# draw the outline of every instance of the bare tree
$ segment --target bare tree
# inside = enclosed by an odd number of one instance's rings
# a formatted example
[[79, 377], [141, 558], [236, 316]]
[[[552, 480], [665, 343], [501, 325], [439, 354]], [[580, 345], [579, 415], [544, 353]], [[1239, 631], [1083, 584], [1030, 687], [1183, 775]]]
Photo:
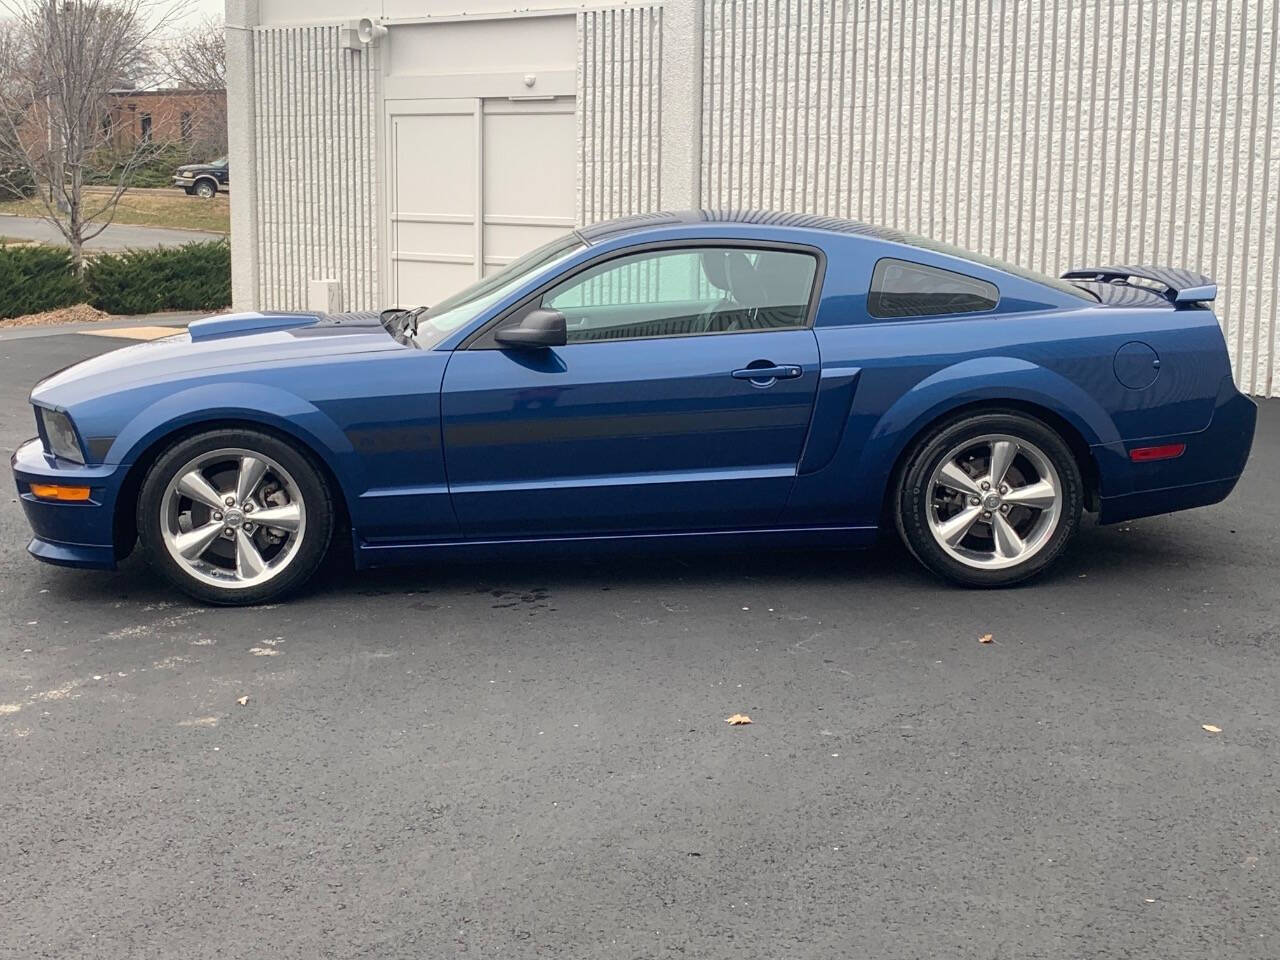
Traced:
[[[154, 156], [161, 146], [154, 138], [125, 132], [111, 108], [111, 90], [136, 87], [154, 72], [148, 48], [170, 17], [147, 0], [0, 0], [10, 18], [0, 36], [0, 185], [16, 191], [34, 182], [42, 217], [57, 227], [69, 246], [77, 272], [83, 272], [84, 245], [109, 225], [138, 168]], [[95, 159], [110, 150], [117, 152], [109, 189], [86, 194], [84, 182]]]
[[195, 90], [224, 91], [226, 84], [225, 35], [224, 21], [219, 17], [206, 17], [179, 31], [160, 47], [160, 66], [168, 83], [178, 87]]
[[[212, 92], [224, 92], [226, 87], [225, 28], [221, 17], [205, 17], [177, 32], [159, 47], [157, 71], [165, 83], [179, 89]], [[215, 153], [225, 152], [227, 136], [226, 114], [222, 111], [209, 111], [201, 114], [200, 135], [203, 145]]]

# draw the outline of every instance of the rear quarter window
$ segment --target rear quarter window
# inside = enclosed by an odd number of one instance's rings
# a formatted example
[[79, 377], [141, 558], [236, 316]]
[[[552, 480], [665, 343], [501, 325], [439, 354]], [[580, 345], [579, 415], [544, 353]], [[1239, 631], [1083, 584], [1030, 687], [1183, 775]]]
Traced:
[[887, 319], [909, 317], [940, 316], [988, 311], [995, 308], [999, 299], [999, 289], [992, 283], [952, 271], [903, 260], [885, 258], [878, 261], [873, 271], [868, 301], [868, 312], [873, 317]]

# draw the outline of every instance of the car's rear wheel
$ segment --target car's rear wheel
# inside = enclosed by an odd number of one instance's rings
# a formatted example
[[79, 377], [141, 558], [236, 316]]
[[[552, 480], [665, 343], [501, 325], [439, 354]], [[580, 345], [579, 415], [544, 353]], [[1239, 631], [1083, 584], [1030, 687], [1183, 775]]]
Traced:
[[138, 503], [138, 531], [150, 561], [171, 583], [195, 598], [216, 604], [245, 605], [272, 599], [305, 582], [322, 562], [332, 534], [334, 508], [325, 480], [309, 455], [272, 435], [253, 430], [221, 429], [199, 434], [176, 443], [159, 457], [143, 480]]
[[213, 180], [207, 179], [202, 179], [195, 186], [195, 193], [200, 197], [206, 199], [212, 198], [217, 192], [217, 185]]
[[1061, 437], [1044, 423], [1018, 412], [992, 411], [969, 415], [941, 426], [919, 442], [907, 460], [898, 491], [897, 525], [906, 545], [925, 566], [940, 575], [963, 585], [991, 587], [1009, 585], [1039, 574], [1056, 559], [1078, 527], [1083, 503], [1083, 480], [1073, 454]]

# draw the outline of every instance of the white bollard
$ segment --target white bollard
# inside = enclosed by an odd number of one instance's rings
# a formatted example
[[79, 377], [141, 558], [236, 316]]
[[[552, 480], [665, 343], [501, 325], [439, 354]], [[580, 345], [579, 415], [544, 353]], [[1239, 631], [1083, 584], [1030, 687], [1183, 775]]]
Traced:
[[313, 279], [308, 282], [308, 291], [307, 310], [329, 314], [341, 313], [343, 309], [341, 282], [335, 279]]

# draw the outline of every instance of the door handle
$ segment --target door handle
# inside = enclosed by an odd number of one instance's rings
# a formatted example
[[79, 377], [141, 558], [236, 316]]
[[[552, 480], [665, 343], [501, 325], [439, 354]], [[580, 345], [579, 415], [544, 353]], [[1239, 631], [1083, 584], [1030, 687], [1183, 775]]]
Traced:
[[750, 367], [732, 371], [732, 378], [757, 382], [771, 381], [781, 379], [793, 379], [801, 377], [803, 372], [802, 368], [797, 365], [775, 365], [769, 366]]

